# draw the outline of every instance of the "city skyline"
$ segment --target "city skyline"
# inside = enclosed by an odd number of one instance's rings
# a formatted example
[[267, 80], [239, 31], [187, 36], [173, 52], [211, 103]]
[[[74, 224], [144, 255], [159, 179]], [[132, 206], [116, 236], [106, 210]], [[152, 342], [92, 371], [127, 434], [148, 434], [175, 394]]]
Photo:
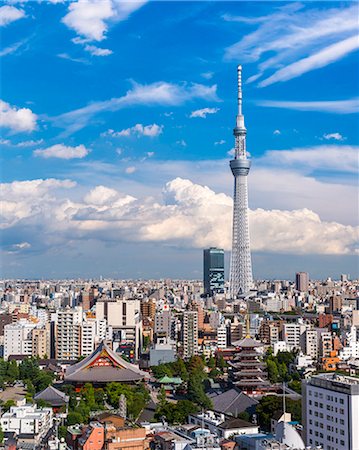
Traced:
[[228, 169], [228, 161], [233, 158], [233, 118], [236, 113], [236, 65], [243, 64], [246, 125], [248, 129], [248, 150], [253, 161], [249, 186], [250, 227], [254, 278], [294, 278], [296, 272], [304, 271], [316, 279], [348, 273], [358, 277], [358, 186], [358, 100], [357, 21], [358, 5], [350, 2], [310, 3], [214, 2], [182, 3], [138, 1], [130, 4], [106, 0], [98, 11], [93, 3], [93, 15], [86, 15], [80, 3], [5, 3], [0, 9], [3, 42], [2, 59], [1, 137], [2, 181], [2, 277], [36, 278], [89, 277], [138, 278], [202, 278], [202, 249], [216, 246], [226, 250], [225, 268], [228, 274], [231, 236], [233, 178]]

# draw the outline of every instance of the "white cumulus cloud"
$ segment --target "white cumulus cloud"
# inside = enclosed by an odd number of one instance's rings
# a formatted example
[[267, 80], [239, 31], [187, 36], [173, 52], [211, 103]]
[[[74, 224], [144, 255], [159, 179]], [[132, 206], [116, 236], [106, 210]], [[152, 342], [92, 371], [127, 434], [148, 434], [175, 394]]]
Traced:
[[9, 128], [13, 132], [29, 132], [34, 131], [36, 127], [37, 115], [32, 112], [30, 108], [17, 108], [16, 106], [12, 106], [8, 103], [0, 99], [0, 126], [2, 127]]
[[24, 17], [25, 17], [25, 15], [24, 11], [13, 6], [7, 5], [3, 5], [5, 6], [0, 7], [0, 26], [5, 26], [11, 23]]
[[[232, 198], [225, 194], [215, 192], [211, 189], [182, 178], [176, 178], [166, 184], [163, 191], [163, 197], [160, 201], [152, 198], [136, 198], [104, 185], [96, 186], [82, 197], [73, 189], [66, 192], [59, 188], [74, 188], [74, 184], [67, 180], [37, 180], [5, 184], [0, 187], [5, 199], [1, 222], [4, 232], [16, 226], [17, 236], [26, 230], [26, 236], [41, 236], [41, 242], [51, 246], [61, 246], [69, 240], [94, 239], [100, 241], [136, 241], [161, 242], [181, 247], [198, 248], [215, 245], [230, 250], [231, 244]], [[358, 227], [323, 221], [316, 213], [308, 209], [282, 210], [277, 209], [265, 210], [260, 208], [250, 211], [251, 246], [254, 251], [296, 254], [330, 254], [343, 255], [357, 252], [358, 236]]]
[[114, 23], [125, 20], [135, 11], [141, 7], [146, 1], [134, 0], [127, 2], [120, 0], [79, 0], [74, 2], [70, 3], [67, 15], [61, 20], [64, 24], [75, 31], [79, 35], [84, 37], [89, 40], [101, 41], [105, 38], [110, 22]]
[[49, 158], [56, 158], [68, 160], [78, 158], [84, 158], [90, 151], [82, 144], [75, 147], [67, 146], [63, 144], [56, 144], [45, 149], [38, 149], [33, 152], [34, 156], [42, 157], [46, 159]]
[[197, 110], [191, 112], [190, 117], [191, 118], [195, 118], [197, 117], [202, 118], [206, 118], [208, 114], [214, 114], [218, 112], [219, 110], [219, 108], [205, 108]]

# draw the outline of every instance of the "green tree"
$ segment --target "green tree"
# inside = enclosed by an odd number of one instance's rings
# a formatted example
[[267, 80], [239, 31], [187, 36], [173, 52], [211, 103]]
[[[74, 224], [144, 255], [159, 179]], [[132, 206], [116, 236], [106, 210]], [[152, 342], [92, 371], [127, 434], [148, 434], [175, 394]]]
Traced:
[[2, 409], [5, 412], [9, 411], [12, 406], [16, 406], [16, 402], [14, 400], [10, 399], [8, 400], [3, 404]]
[[192, 402], [188, 400], [179, 400], [177, 404], [166, 402], [162, 405], [157, 407], [155, 417], [157, 420], [161, 420], [163, 417], [169, 424], [182, 424], [186, 422], [188, 415], [194, 413], [198, 412], [198, 406]]
[[210, 356], [207, 363], [208, 368], [212, 369], [216, 367], [216, 363], [214, 358], [212, 357], [214, 356]]
[[67, 426], [61, 425], [60, 425], [58, 429], [58, 435], [60, 439], [63, 438], [65, 439], [66, 438], [67, 430]]
[[196, 372], [190, 376], [188, 384], [188, 398], [189, 398], [200, 406], [206, 409], [210, 409], [212, 406], [212, 402], [210, 398], [205, 394], [203, 379], [200, 373]]
[[227, 364], [225, 360], [224, 359], [223, 355], [222, 356], [221, 354], [217, 360], [217, 367], [218, 367], [222, 370], [227, 367]]
[[79, 411], [70, 411], [67, 417], [67, 423], [68, 425], [72, 425], [84, 423], [84, 419], [82, 415]]
[[4, 439], [4, 431], [3, 433], [2, 429], [0, 424], [0, 444], [2, 444]]
[[279, 377], [279, 373], [277, 365], [272, 359], [268, 359], [266, 364], [267, 366], [268, 377], [271, 383], [275, 383], [278, 381]]
[[161, 387], [159, 394], [158, 393], [158, 398], [159, 406], [162, 407], [164, 406], [167, 400], [166, 399], [166, 392], [164, 388], [165, 387]]
[[173, 363], [173, 365], [174, 373], [178, 376], [184, 381], [188, 381], [189, 376], [187, 368], [185, 363], [182, 359], [178, 359], [177, 361]]
[[20, 373], [19, 368], [16, 362], [16, 361], [13, 360], [8, 363], [8, 364], [6, 372], [6, 376], [9, 382], [13, 383], [14, 382], [20, 378]]

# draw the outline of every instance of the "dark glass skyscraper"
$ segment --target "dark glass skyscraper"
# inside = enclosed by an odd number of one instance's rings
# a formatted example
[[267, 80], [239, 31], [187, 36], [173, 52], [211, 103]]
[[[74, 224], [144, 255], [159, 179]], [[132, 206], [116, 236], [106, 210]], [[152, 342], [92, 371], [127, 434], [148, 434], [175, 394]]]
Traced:
[[212, 247], [204, 250], [204, 269], [203, 273], [204, 279], [204, 293], [207, 295], [212, 295], [216, 293], [224, 293], [224, 250], [222, 249]]

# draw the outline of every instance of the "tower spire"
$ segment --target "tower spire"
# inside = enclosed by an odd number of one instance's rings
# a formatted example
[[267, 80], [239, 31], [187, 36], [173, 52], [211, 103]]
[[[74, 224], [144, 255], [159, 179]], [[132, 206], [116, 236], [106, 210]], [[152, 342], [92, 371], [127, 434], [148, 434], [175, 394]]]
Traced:
[[243, 66], [239, 65], [237, 67], [237, 71], [238, 89], [238, 115], [242, 115], [242, 67]]
[[233, 232], [232, 237], [232, 248], [230, 274], [230, 293], [232, 298], [248, 294], [253, 285], [252, 274], [249, 233], [248, 212], [248, 188], [247, 177], [250, 171], [251, 161], [247, 159], [246, 144], [246, 130], [244, 122], [244, 116], [242, 112], [242, 65], [237, 65], [237, 77], [238, 89], [237, 94], [238, 108], [238, 112], [236, 116], [236, 125], [233, 131], [235, 139], [235, 154], [234, 158], [230, 163], [231, 170], [235, 179], [234, 186]]

